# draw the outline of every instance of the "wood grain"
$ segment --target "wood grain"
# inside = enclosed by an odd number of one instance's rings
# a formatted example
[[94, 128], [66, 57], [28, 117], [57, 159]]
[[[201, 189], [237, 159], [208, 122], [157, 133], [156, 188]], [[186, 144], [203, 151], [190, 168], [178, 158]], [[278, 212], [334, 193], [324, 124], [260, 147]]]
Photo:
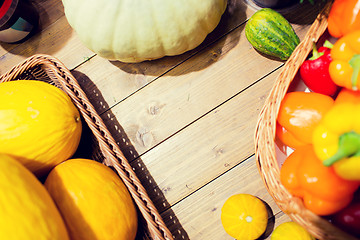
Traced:
[[[223, 230], [220, 220], [221, 207], [227, 198], [236, 193], [249, 193], [257, 196], [267, 203], [275, 216], [275, 226], [290, 219], [281, 212], [265, 189], [254, 162], [253, 134], [259, 111], [283, 63], [263, 55], [254, 50], [245, 37], [244, 28], [248, 19], [259, 9], [245, 0], [229, 0], [227, 9], [217, 28], [206, 39], [200, 46], [181, 55], [133, 64], [129, 64], [103, 59], [84, 46], [68, 23], [60, 0], [32, 0], [40, 15], [40, 26], [37, 33], [26, 41], [18, 44], [0, 44], [0, 74], [4, 73], [12, 67], [33, 54], [40, 53], [48, 54], [56, 57], [70, 69], [79, 82], [129, 160], [176, 239], [231, 239]], [[303, 3], [295, 6], [282, 14], [290, 21], [301, 40], [314, 20], [321, 7]]]
[[92, 52], [81, 43], [73, 29], [69, 26], [65, 16], [63, 16], [47, 28], [42, 31], [41, 34], [37, 34], [22, 44], [15, 47], [0, 57], [1, 72], [3, 73], [9, 70], [13, 66], [27, 58], [37, 53], [44, 53], [56, 57], [65, 64], [67, 68], [72, 69], [96, 54]]
[[[175, 227], [175, 233], [180, 223], [184, 231], [180, 234], [176, 235], [176, 239], [181, 239], [183, 236], [186, 239], [233, 239], [224, 230], [221, 223], [221, 209], [225, 201], [231, 196], [237, 194], [246, 193], [256, 196], [266, 203], [271, 210], [272, 214], [270, 217], [277, 215], [275, 222], [275, 228], [280, 222], [290, 221], [286, 215], [278, 219], [280, 211], [272, 199], [267, 193], [258, 176], [254, 158], [253, 156], [227, 172], [216, 180], [211, 182], [192, 195], [173, 206], [171, 211], [167, 211], [163, 213], [163, 218], [168, 222], [172, 223]], [[269, 218], [269, 227], [271, 231], [274, 227], [274, 219]], [[175, 216], [180, 220], [174, 222]], [[169, 229], [173, 229], [171, 224]]]
[[149, 171], [160, 189], [164, 194], [168, 202], [172, 205], [203, 186], [252, 155], [254, 151], [252, 140], [258, 114], [267, 94], [271, 87], [277, 71], [250, 88], [232, 98], [231, 100], [223, 104], [202, 117], [156, 147], [147, 152], [140, 157], [142, 161]]
[[[52, 24], [53, 24], [60, 18], [65, 15], [64, 14], [63, 6], [60, 0], [30, 0], [29, 3], [30, 4], [35, 8], [39, 18], [39, 24], [36, 30], [35, 31], [35, 35], [38, 35]], [[0, 52], [0, 57], [18, 46], [26, 43], [22, 42], [24, 43], [11, 44], [5, 43], [1, 43]]]

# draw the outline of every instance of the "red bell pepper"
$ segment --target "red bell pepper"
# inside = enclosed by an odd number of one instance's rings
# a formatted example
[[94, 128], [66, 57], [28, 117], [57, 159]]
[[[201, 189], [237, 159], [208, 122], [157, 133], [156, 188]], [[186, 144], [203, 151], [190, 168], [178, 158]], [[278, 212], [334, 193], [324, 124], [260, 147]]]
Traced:
[[317, 50], [315, 42], [313, 48], [312, 57], [307, 60], [301, 65], [300, 70], [300, 75], [302, 79], [308, 88], [315, 92], [331, 96], [335, 94], [339, 88], [332, 80], [329, 73], [329, 66], [332, 60], [330, 53], [332, 46], [330, 42], [326, 41], [323, 46], [318, 49]]
[[341, 229], [355, 236], [356, 237], [360, 238], [360, 202], [354, 202], [339, 212], [334, 215], [331, 219], [332, 223]]

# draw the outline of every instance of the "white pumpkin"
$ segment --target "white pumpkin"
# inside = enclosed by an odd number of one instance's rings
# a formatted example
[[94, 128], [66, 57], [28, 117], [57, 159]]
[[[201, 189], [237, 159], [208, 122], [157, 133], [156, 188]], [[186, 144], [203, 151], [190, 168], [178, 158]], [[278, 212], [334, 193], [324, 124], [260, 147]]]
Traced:
[[88, 48], [104, 58], [126, 62], [138, 62], [160, 58], [164, 56], [169, 56], [181, 54], [196, 47], [203, 42], [206, 36], [217, 26], [226, 7], [227, 0], [63, 0], [65, 14], [69, 23], [76, 32], [81, 40]]

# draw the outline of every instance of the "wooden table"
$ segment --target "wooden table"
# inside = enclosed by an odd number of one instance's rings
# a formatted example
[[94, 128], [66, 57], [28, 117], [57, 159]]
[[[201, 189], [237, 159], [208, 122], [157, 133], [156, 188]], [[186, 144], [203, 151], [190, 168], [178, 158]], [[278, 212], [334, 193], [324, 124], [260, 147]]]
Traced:
[[[0, 74], [4, 73], [24, 59], [37, 53], [48, 54], [56, 57], [68, 67], [76, 77], [117, 141], [176, 239], [232, 239], [223, 229], [220, 219], [221, 208], [227, 198], [236, 193], [247, 193], [257, 196], [269, 205], [273, 213], [276, 225], [290, 219], [281, 212], [265, 188], [255, 164], [253, 135], [258, 115], [266, 97], [284, 63], [264, 56], [254, 50], [245, 37], [244, 29], [247, 19], [259, 9], [253, 3], [242, 0], [229, 0], [227, 10], [218, 26], [199, 47], [182, 55], [136, 64], [129, 64], [103, 59], [86, 48], [69, 25], [64, 14], [63, 6], [60, 0], [32, 0], [40, 15], [40, 26], [36, 34], [21, 44], [0, 44]], [[293, 26], [301, 40], [321, 8], [304, 3], [282, 12]]]

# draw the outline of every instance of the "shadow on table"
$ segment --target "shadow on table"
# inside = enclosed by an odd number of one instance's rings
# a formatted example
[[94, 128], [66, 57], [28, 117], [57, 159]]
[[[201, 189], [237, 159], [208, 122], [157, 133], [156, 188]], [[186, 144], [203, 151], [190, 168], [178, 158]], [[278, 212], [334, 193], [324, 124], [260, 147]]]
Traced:
[[308, 0], [304, 0], [303, 3], [299, 3], [294, 6], [290, 9], [284, 13], [281, 14], [292, 24], [305, 25], [310, 25], [314, 22], [318, 15], [323, 9], [328, 1], [313, 1], [316, 3], [312, 4]]
[[72, 28], [68, 26], [61, 30], [62, 32], [58, 34], [61, 35], [61, 39], [57, 36], [53, 34], [44, 34], [43, 24], [50, 22], [50, 18], [43, 6], [38, 2], [47, 0], [22, 0], [31, 5], [35, 8], [37, 17], [39, 17], [39, 20], [33, 31], [27, 37], [20, 41], [15, 43], [10, 43], [0, 42], [0, 45], [3, 49], [12, 54], [22, 56], [29, 57], [40, 52], [44, 52], [44, 46], [47, 45], [43, 43], [48, 43], [52, 46], [47, 46], [46, 51], [47, 54], [51, 55], [57, 52], [62, 49], [67, 42], [69, 37], [71, 36]]
[[260, 200], [265, 204], [268, 215], [268, 221], [267, 226], [265, 232], [256, 240], [263, 240], [268, 239], [272, 232], [273, 232], [275, 224], [275, 215], [274, 215], [272, 210], [270, 206], [266, 202], [261, 199]]
[[[237, 46], [244, 30], [247, 19], [247, 8], [251, 7], [246, 0], [241, 1], [235, 0], [228, 0], [228, 5], [218, 25], [206, 38], [199, 46], [194, 49], [179, 55], [173, 56], [168, 56], [155, 60], [136, 63], [125, 63], [118, 61], [110, 61], [111, 64], [128, 73], [135, 74], [141, 73], [145, 75], [154, 76], [158, 77], [165, 74], [171, 76], [175, 76], [184, 75], [193, 72], [200, 71], [208, 67], [222, 59], [228, 53]], [[281, 14], [291, 23], [304, 26], [312, 24], [325, 5], [327, 1], [315, 1], [314, 5], [310, 4], [308, 0], [304, 0], [304, 2], [297, 4]]]
[[[173, 234], [175, 240], [178, 239], [189, 239], [185, 231], [180, 224], [161, 190], [158, 186], [138, 154], [136, 150], [131, 143], [120, 123], [116, 119], [111, 110], [108, 110], [100, 115], [108, 129], [133, 169], [160, 214], [166, 211], [167, 212], [166, 217], [168, 219], [163, 219], [167, 226]], [[101, 93], [88, 77], [83, 73], [76, 71], [72, 71], [73, 76], [77, 79], [80, 85], [92, 104], [98, 112], [103, 109], [109, 109], [109, 107], [105, 101]], [[89, 144], [80, 143], [80, 147], [73, 157], [83, 157], [90, 158], [95, 154], [89, 148]], [[92, 133], [85, 123], [81, 141], [84, 142], [88, 142], [92, 137]], [[137, 232], [142, 233], [141, 228], [144, 224], [139, 224], [140, 230]], [[137, 239], [147, 239], [143, 236], [138, 236]], [[145, 220], [140, 218], [140, 222]]]

